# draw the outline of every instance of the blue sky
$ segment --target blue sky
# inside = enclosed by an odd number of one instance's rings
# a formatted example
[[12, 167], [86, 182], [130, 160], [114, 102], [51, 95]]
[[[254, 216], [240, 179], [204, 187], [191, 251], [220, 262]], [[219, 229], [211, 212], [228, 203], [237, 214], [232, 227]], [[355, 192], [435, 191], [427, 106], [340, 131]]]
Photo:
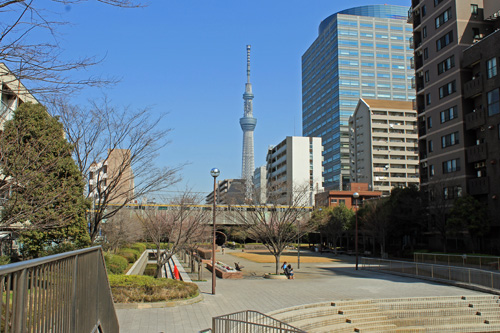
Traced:
[[246, 78], [246, 44], [252, 44], [252, 67], [251, 78], [254, 94], [254, 116], [258, 121], [255, 133], [255, 166], [264, 165], [267, 146], [277, 144], [287, 136], [301, 134], [301, 56], [315, 39], [320, 22], [331, 14], [347, 8], [370, 4], [388, 4], [410, 6], [410, 0], [361, 1], [315, 0], [255, 0], [251, 1], [229, 0], [152, 0], [147, 7], [138, 9], [125, 9], [108, 6], [92, 1], [69, 7], [58, 4], [54, 11], [61, 12], [61, 18], [72, 23], [64, 28], [60, 43], [68, 57], [91, 55], [104, 58], [103, 62], [89, 71], [91, 75], [115, 76], [122, 80], [115, 86], [104, 90], [88, 89], [73, 98], [75, 103], [107, 95], [115, 105], [136, 108], [152, 107], [155, 113], [169, 113], [161, 127], [174, 129], [170, 135], [171, 144], [166, 148], [157, 161], [158, 165], [176, 165], [188, 162], [182, 173], [183, 181], [171, 191], [183, 190], [186, 186], [197, 192], [210, 192], [214, 182], [208, 171], [217, 166], [221, 171], [220, 178], [240, 178], [241, 169], [242, 133], [238, 121], [243, 114], [243, 95]]

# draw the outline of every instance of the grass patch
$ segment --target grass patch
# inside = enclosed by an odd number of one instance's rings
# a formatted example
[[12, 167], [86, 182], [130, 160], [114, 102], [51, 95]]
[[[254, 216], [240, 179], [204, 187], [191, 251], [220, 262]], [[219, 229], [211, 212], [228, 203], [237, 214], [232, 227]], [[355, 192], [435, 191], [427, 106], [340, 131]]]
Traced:
[[[259, 252], [257, 251], [250, 252], [234, 252], [229, 254], [237, 257], [246, 259], [254, 262], [261, 263], [275, 263], [275, 257], [266, 251]], [[300, 259], [301, 263], [321, 263], [334, 262], [339, 261], [338, 259], [330, 258], [324, 255], [323, 256], [314, 254], [304, 253], [305, 254], [300, 253]], [[285, 261], [291, 263], [297, 263], [297, 252], [284, 252], [279, 259], [282, 264]]]
[[118, 303], [159, 302], [164, 301], [187, 299], [198, 296], [198, 288], [196, 284], [169, 279], [158, 279], [148, 276], [136, 276], [110, 275], [109, 280], [114, 301]]

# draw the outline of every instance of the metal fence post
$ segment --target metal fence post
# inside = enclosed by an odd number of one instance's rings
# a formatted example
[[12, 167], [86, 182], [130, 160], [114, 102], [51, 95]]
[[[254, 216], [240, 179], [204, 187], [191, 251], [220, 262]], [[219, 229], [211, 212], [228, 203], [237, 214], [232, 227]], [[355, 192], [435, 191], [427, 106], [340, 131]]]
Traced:
[[[21, 273], [17, 275], [16, 280], [17, 278], [16, 291], [15, 289], [16, 295], [16, 314], [14, 328], [14, 332], [25, 332], [25, 326], [26, 322], [25, 317], [25, 296], [27, 296], [26, 289], [26, 275], [27, 269], [23, 269]], [[6, 331], [8, 326], [6, 322]]]

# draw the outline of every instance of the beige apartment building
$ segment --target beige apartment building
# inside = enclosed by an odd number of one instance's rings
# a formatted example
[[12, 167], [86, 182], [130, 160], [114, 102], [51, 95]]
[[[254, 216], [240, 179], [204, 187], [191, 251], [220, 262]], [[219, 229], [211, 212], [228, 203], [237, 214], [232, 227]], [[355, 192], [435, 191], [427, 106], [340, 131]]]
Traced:
[[351, 180], [356, 183], [367, 183], [370, 191], [381, 191], [383, 196], [389, 195], [393, 187], [406, 187], [419, 184], [418, 159], [418, 153], [417, 116], [411, 102], [380, 100], [360, 99], [353, 115], [349, 120], [351, 171]]
[[89, 171], [89, 197], [93, 199], [94, 203], [99, 204], [105, 194], [108, 198], [110, 204], [122, 204], [126, 202], [130, 202], [134, 197], [134, 176], [131, 165], [130, 154], [130, 150], [126, 149], [109, 149], [108, 156], [105, 160], [91, 164]]
[[13, 113], [22, 103], [26, 102], [39, 103], [35, 98], [28, 90], [9, 69], [4, 63], [0, 63], [0, 130], [3, 130], [3, 128], [5, 121], [12, 119]]
[[[218, 181], [216, 185], [216, 195], [217, 193], [216, 202], [217, 204], [226, 205], [241, 205], [245, 203], [245, 191], [246, 187], [245, 184], [246, 180], [242, 179], [223, 179], [225, 180]], [[213, 204], [214, 198], [214, 193], [213, 191], [205, 197], [206, 204]]]

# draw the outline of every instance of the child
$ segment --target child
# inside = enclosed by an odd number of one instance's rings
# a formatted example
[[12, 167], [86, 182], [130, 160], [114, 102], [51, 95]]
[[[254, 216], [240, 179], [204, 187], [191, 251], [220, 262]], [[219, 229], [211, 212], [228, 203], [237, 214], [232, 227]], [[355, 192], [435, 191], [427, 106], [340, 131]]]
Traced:
[[287, 274], [288, 279], [294, 279], [294, 274], [293, 269], [291, 265], [287, 265], [287, 267], [285, 271], [286, 276]]
[[281, 267], [281, 268], [286, 275], [287, 262], [285, 261]]

